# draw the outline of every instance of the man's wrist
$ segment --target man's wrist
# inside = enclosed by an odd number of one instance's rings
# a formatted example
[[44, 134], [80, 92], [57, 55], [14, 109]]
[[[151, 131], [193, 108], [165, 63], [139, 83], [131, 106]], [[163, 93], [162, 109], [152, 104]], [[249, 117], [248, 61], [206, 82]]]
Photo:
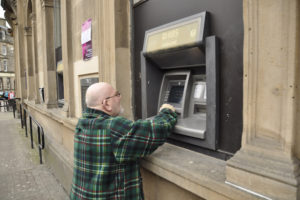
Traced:
[[166, 108], [167, 109], [171, 110], [171, 111], [175, 112], [175, 109], [172, 105], [168, 104], [163, 104], [160, 109], [159, 111], [160, 111]]

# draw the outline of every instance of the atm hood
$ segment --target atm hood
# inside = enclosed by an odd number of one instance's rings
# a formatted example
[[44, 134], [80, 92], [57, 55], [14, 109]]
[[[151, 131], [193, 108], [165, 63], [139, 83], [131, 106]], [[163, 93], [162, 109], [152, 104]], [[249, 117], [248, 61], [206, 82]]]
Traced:
[[208, 33], [207, 20], [208, 16], [208, 12], [203, 12], [198, 14], [169, 23], [146, 31], [145, 35], [143, 51], [143, 55], [148, 59], [155, 63], [159, 67], [163, 69], [173, 69], [187, 67], [196, 67], [204, 65], [205, 61], [205, 45], [203, 44]]

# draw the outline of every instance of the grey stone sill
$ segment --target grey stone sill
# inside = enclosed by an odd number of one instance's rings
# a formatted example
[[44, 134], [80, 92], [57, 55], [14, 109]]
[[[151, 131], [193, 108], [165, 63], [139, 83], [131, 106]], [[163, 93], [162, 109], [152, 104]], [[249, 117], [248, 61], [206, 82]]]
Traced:
[[78, 120], [77, 118], [71, 118], [64, 116], [62, 109], [63, 108], [46, 108], [44, 104], [35, 104], [35, 102], [33, 101], [24, 100], [25, 104], [31, 108], [41, 113], [62, 124], [70, 129], [74, 131]]
[[226, 177], [225, 178], [226, 161], [221, 160], [195, 152], [170, 144], [166, 143], [149, 156], [143, 159], [141, 163], [144, 168], [159, 176], [200, 197], [207, 199], [258, 199], [250, 194], [237, 189], [225, 183]]

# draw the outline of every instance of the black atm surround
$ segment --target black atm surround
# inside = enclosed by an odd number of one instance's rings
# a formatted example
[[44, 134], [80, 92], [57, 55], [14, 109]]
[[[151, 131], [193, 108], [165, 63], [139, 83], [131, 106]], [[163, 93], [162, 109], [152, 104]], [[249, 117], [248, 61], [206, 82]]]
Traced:
[[174, 140], [170, 141], [178, 146], [183, 146], [188, 149], [210, 155], [224, 159], [228, 156], [232, 155], [241, 147], [242, 127], [243, 127], [242, 120], [243, 118], [242, 113], [243, 103], [242, 99], [243, 89], [243, 40], [244, 36], [243, 19], [243, 5], [242, 1], [230, 0], [225, 1], [213, 0], [188, 0], [184, 1], [180, 0], [150, 0], [133, 8], [133, 25], [134, 49], [133, 47], [134, 57], [133, 74], [134, 80], [133, 84], [134, 88], [134, 116], [136, 120], [142, 117], [141, 108], [141, 76], [140, 72], [141, 68], [141, 63], [140, 54], [143, 48], [145, 31], [164, 24], [207, 10], [210, 14], [211, 18], [210, 24], [210, 34], [218, 36], [220, 52], [219, 60], [221, 68], [219, 72], [220, 74], [220, 105], [219, 134], [218, 147], [217, 151], [206, 150], [206, 149], [182, 142], [178, 142]]
[[[162, 94], [163, 89], [167, 87], [165, 81], [166, 77], [178, 77], [173, 80], [167, 80], [178, 84], [186, 82], [186, 86], [184, 86], [184, 94], [188, 94], [182, 101], [184, 105], [178, 107], [177, 110], [179, 113], [178, 122], [173, 133], [169, 139], [177, 143], [187, 143], [192, 146], [205, 148], [213, 150], [217, 149], [219, 115], [218, 96], [219, 92], [218, 81], [219, 77], [218, 72], [218, 55], [217, 51], [218, 47], [218, 40], [216, 36], [209, 36], [205, 24], [208, 21], [203, 19], [199, 38], [196, 43], [175, 48], [148, 53], [145, 49], [141, 53], [141, 59], [142, 115], [143, 119], [155, 115], [163, 100], [167, 101], [168, 97], [164, 97]], [[199, 117], [201, 113], [193, 113], [191, 106], [192, 93], [193, 81], [198, 83], [200, 80], [204, 81], [207, 89], [206, 111], [203, 123]], [[149, 32], [158, 30], [192, 18], [201, 16], [207, 18], [208, 12], [204, 12], [161, 26], [150, 30]], [[203, 131], [199, 130], [204, 127], [199, 127], [201, 123], [205, 125]], [[169, 89], [164, 94], [173, 92]], [[190, 112], [190, 116], [187, 116], [187, 112]], [[190, 126], [195, 126], [192, 130]], [[182, 80], [179, 82], [180, 76]], [[183, 93], [183, 86], [181, 88]]]

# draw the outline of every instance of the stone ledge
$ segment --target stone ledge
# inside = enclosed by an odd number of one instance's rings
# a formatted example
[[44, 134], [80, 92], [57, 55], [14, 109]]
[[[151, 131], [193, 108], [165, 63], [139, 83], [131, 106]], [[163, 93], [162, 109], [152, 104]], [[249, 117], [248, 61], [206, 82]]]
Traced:
[[73, 131], [75, 131], [75, 129], [78, 119], [76, 118], [71, 118], [65, 117], [61, 114], [59, 113], [63, 112], [62, 109], [58, 108], [52, 108], [50, 109], [45, 107], [44, 104], [37, 104], [32, 101], [24, 100], [24, 103], [31, 108], [41, 113], [62, 124], [66, 127]]
[[299, 198], [299, 180], [300, 182], [299, 173], [299, 160], [294, 158], [279, 156], [277, 156], [283, 153], [274, 151], [275, 156], [271, 156], [267, 154], [262, 150], [260, 152], [252, 151], [246, 148], [244, 148], [236, 153], [234, 157], [227, 161], [226, 171], [226, 175], [227, 181], [231, 183], [247, 189], [254, 190], [262, 195], [271, 199], [283, 199], [290, 200]]
[[142, 160], [142, 166], [146, 169], [159, 176], [198, 196], [202, 198], [209, 199], [262, 199], [257, 196], [244, 192], [225, 183], [226, 178], [225, 173], [226, 162], [224, 161], [195, 152], [170, 144], [166, 143], [155, 151], [151, 156], [149, 156]]
[[45, 135], [46, 144], [45, 147], [45, 151], [44, 153], [46, 165], [49, 166], [52, 172], [62, 185], [65, 190], [69, 194], [71, 186], [72, 181], [73, 169], [73, 160], [74, 162], [73, 156], [54, 140], [54, 139], [47, 135]]
[[[285, 157], [280, 158], [278, 155], [280, 152], [273, 152], [277, 154], [277, 155], [271, 157], [263, 154], [263, 149], [259, 153], [254, 151], [253, 152], [243, 149], [245, 150], [240, 150], [236, 153], [234, 157], [227, 161], [227, 167], [238, 168], [244, 171], [264, 177], [269, 177], [275, 181], [281, 182], [288, 185], [295, 187], [299, 185], [299, 181], [300, 170], [299, 172], [300, 161], [294, 158], [283, 158]], [[250, 160], [252, 162], [246, 162]]]
[[[165, 144], [156, 151], [150, 156], [149, 156], [142, 161], [142, 166], [146, 169], [159, 176], [200, 197], [208, 199], [259, 199], [259, 197], [250, 194], [237, 189], [225, 183], [225, 173], [226, 161], [221, 160], [198, 153], [170, 144]], [[31, 108], [41, 113], [62, 124], [72, 130], [75, 130], [78, 119], [74, 118], [68, 118], [59, 114], [61, 109], [57, 108], [48, 109], [42, 104], [36, 104], [33, 102], [25, 100], [25, 104]], [[51, 148], [53, 153], [61, 160], [66, 162], [68, 167], [69, 169], [72, 161], [67, 158], [66, 154], [62, 155], [56, 151], [53, 151], [58, 146], [55, 148]], [[67, 185], [63, 183], [64, 187], [68, 191], [69, 189]], [[54, 146], [52, 141], [50, 146]]]

